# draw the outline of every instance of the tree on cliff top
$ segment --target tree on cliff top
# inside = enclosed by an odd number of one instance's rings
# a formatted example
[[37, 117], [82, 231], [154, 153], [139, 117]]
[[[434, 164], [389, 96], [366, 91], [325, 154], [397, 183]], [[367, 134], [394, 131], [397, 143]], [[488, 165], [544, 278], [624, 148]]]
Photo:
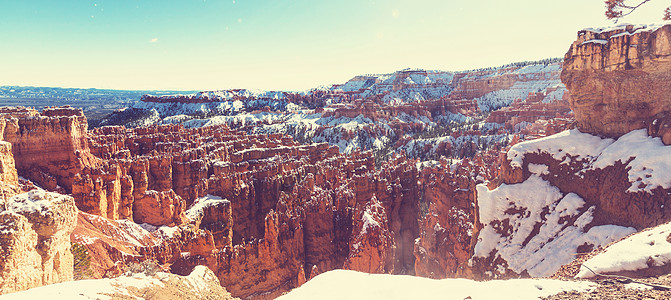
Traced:
[[[605, 16], [609, 19], [614, 19], [616, 23], [619, 18], [626, 16], [630, 14], [635, 10], [644, 4], [652, 0], [639, 0], [636, 2], [634, 2], [638, 4], [627, 4], [631, 2], [631, 1], [624, 2], [627, 0], [605, 0], [606, 8]], [[664, 9], [663, 20], [671, 20], [671, 6]]]

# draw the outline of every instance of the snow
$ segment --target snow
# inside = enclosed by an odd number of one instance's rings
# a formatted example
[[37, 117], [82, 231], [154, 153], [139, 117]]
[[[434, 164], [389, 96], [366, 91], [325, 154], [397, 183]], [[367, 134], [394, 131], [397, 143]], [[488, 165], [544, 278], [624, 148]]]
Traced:
[[193, 220], [197, 220], [203, 216], [203, 209], [221, 203], [226, 203], [230, 201], [220, 197], [208, 194], [206, 196], [196, 199], [190, 208], [186, 211], [186, 215], [189, 219]]
[[514, 145], [507, 154], [507, 158], [511, 161], [511, 166], [521, 168], [525, 153], [548, 153], [555, 159], [564, 163], [571, 161], [583, 161], [586, 170], [593, 169], [603, 169], [613, 165], [618, 161], [625, 165], [631, 185], [627, 192], [643, 192], [652, 193], [654, 189], [660, 187], [666, 189], [671, 188], [671, 146], [665, 146], [659, 137], [649, 137], [645, 129], [635, 130], [622, 136], [616, 141], [609, 139], [604, 139], [573, 129], [543, 138], [524, 142]]
[[[602, 169], [619, 161], [625, 164], [629, 168], [628, 173], [628, 178], [632, 185], [627, 191], [630, 192], [638, 192], [643, 191], [651, 193], [653, 189], [660, 187], [667, 189], [671, 188], [671, 146], [665, 146], [659, 137], [654, 138], [647, 135], [646, 129], [639, 129], [631, 132], [621, 137], [609, 147], [603, 150], [598, 158], [593, 164], [593, 168], [600, 168]], [[625, 163], [632, 158], [634, 159], [627, 163]]]
[[[0, 235], [10, 235], [15, 233], [16, 231], [14, 224], [0, 223]], [[0, 211], [0, 216], [7, 215], [11, 215], [15, 217], [20, 215], [17, 214], [9, 211], [2, 211], [1, 213]]]
[[38, 212], [41, 214], [45, 214], [50, 212], [50, 207], [52, 206], [52, 202], [60, 202], [65, 201], [69, 196], [46, 191], [38, 188], [25, 193], [14, 196], [7, 200], [5, 210], [21, 214]]
[[129, 242], [137, 246], [142, 246], [144, 245], [138, 241], [149, 239], [151, 239], [151, 233], [144, 228], [144, 227], [129, 220], [116, 220], [113, 222], [116, 222], [122, 230], [120, 235], [122, 240]]
[[162, 281], [166, 280], [170, 277], [177, 277], [190, 286], [199, 294], [202, 292], [207, 292], [208, 284], [217, 279], [213, 273], [208, 271], [206, 266], [196, 266], [189, 276], [181, 276], [160, 272], [151, 277], [141, 273], [113, 278], [72, 281], [54, 284], [35, 288], [24, 291], [2, 295], [0, 295], [0, 299], [4, 300], [19, 299], [42, 299], [59, 300], [82, 299], [134, 299], [138, 293], [137, 289], [166, 287]]
[[541, 101], [544, 103], [549, 103], [558, 101], [563, 99], [564, 94], [568, 91], [565, 87], [564, 85], [560, 85], [556, 87], [557, 89], [546, 94], [545, 98]]
[[166, 239], [173, 238], [180, 230], [179, 226], [164, 226], [166, 225], [159, 227], [154, 233], [154, 235], [163, 239]]
[[372, 208], [376, 208], [378, 210], [382, 210], [384, 209], [381, 205], [376, 199], [374, 195], [372, 200], [371, 198], [371, 203], [373, 203], [371, 207], [367, 207], [362, 215], [362, 219], [363, 223], [362, 228], [359, 234], [361, 236], [367, 233], [369, 229], [376, 228], [380, 228], [380, 223], [374, 219], [374, 213]]
[[[232, 100], [233, 96], [227, 96], [225, 95], [214, 99], [218, 101], [199, 103], [173, 102], [160, 103], [156, 102], [139, 101], [130, 107], [145, 110], [155, 110], [160, 117], [164, 118], [177, 115], [206, 116], [215, 114], [227, 116], [263, 108], [267, 106], [274, 111], [286, 111], [288, 103], [283, 97], [263, 98], [258, 99], [254, 98], [243, 101], [237, 100]], [[176, 98], [183, 97], [183, 95], [173, 95], [161, 97]], [[291, 108], [296, 111], [295, 104]]]
[[151, 95], [146, 95], [157, 97], [164, 101], [172, 99], [185, 98], [202, 100], [219, 101], [219, 102], [230, 101], [239, 98], [268, 99], [279, 100], [286, 99], [286, 96], [284, 92], [274, 91], [268, 91], [253, 89], [238, 89], [234, 90], [203, 91], [192, 94], [178, 94], [157, 96]]
[[535, 299], [571, 290], [586, 292], [594, 289], [594, 284], [587, 282], [578, 282], [543, 279], [528, 279], [496, 280], [480, 282], [466, 279], [446, 279], [440, 280], [404, 275], [369, 274], [346, 270], [335, 270], [320, 274], [301, 286], [278, 298], [282, 300], [303, 299], [389, 299], [439, 299], [443, 300], [484, 299], [492, 299], [495, 294], [495, 299]]
[[[166, 103], [144, 101], [134, 104], [133, 108], [149, 111], [148, 115], [140, 119], [133, 126], [160, 123], [167, 124], [180, 123], [189, 128], [227, 124], [233, 128], [242, 128], [252, 134], [288, 134], [300, 142], [324, 142], [338, 146], [341, 153], [351, 153], [357, 150], [384, 149], [396, 138], [390, 124], [397, 121], [422, 124], [414, 128], [431, 128], [441, 125], [460, 124], [473, 121], [475, 116], [465, 113], [448, 113], [431, 118], [401, 114], [397, 117], [373, 119], [360, 115], [353, 118], [343, 117], [325, 117], [311, 109], [289, 102], [290, 93], [245, 90], [229, 90], [201, 92], [189, 95], [176, 95], [160, 96], [160, 101]], [[349, 105], [350, 98], [359, 99], [380, 95], [383, 102], [394, 105], [445, 97], [453, 91], [454, 72], [407, 69], [389, 74], [378, 74], [357, 76], [345, 83], [313, 89], [298, 94], [332, 98], [322, 100], [330, 105], [323, 108], [325, 112], [332, 112], [338, 107]], [[476, 100], [484, 112], [508, 105], [515, 99], [525, 99], [530, 92], [546, 92], [545, 103], [560, 100], [566, 90], [557, 77], [562, 65], [558, 62], [550, 64], [540, 63], [473, 72], [467, 71], [465, 78], [481, 78], [515, 74], [519, 79], [512, 87], [492, 92]], [[195, 100], [203, 103], [191, 103], [179, 102], [185, 98]], [[343, 96], [339, 91], [358, 93]], [[258, 112], [267, 106], [271, 112]]]
[[576, 277], [581, 278], [587, 278], [595, 276], [589, 269], [598, 273], [610, 273], [624, 271], [633, 271], [667, 265], [671, 262], [671, 244], [667, 239], [671, 234], [671, 223], [666, 223], [650, 229], [642, 231], [624, 239], [607, 247], [604, 252], [600, 253], [585, 261]]
[[582, 31], [587, 31], [597, 33], [601, 33], [618, 30], [626, 30], [626, 26], [633, 26], [631, 34], [634, 34], [640, 32], [653, 31], [671, 23], [670, 21], [665, 21], [667, 22], [648, 24], [635, 24], [637, 25], [627, 23], [623, 23], [608, 27], [588, 28], [583, 29]]
[[436, 123], [448, 124], [457, 123], [457, 124], [464, 123], [472, 122], [474, 120], [473, 117], [466, 116], [460, 113], [452, 113], [448, 111], [444, 115], [440, 115], [436, 116], [433, 118]]
[[526, 74], [541, 73], [556, 72], [560, 72], [561, 70], [561, 64], [555, 63], [553, 64], [547, 64], [549, 65], [541, 64], [530, 64], [512, 72], [514, 74]]
[[436, 160], [428, 160], [426, 161], [422, 161], [416, 162], [416, 167], [417, 171], [420, 171], [425, 168], [435, 168], [441, 166], [440, 161]]
[[605, 45], [609, 42], [607, 40], [597, 39], [592, 39], [594, 40], [589, 40], [582, 43], [579, 45], [583, 45], [592, 43], [597, 44]]
[[534, 140], [522, 142], [515, 145], [508, 151], [507, 157], [511, 162], [511, 166], [516, 167], [521, 167], [524, 157], [526, 153], [548, 153], [555, 159], [561, 161], [568, 155], [575, 157], [574, 160], [583, 160], [597, 156], [604, 149], [614, 142], [612, 139], [605, 139], [578, 131], [577, 129], [569, 130], [550, 136]]
[[[156, 227], [146, 224], [137, 224], [129, 220], [110, 220], [106, 218], [81, 212], [93, 225], [105, 230], [104, 231], [108, 237], [111, 237], [118, 241], [125, 242], [140, 247], [146, 246], [146, 242], [155, 240], [153, 233]], [[81, 243], [89, 243], [94, 242], [98, 238], [75, 234], [73, 241]]]
[[549, 169], [547, 165], [541, 164], [535, 164], [529, 163], [528, 166], [529, 171], [534, 174], [541, 175], [545, 175], [549, 174]]
[[[474, 257], [487, 257], [493, 253], [507, 261], [509, 268], [519, 274], [525, 270], [533, 277], [542, 277], [551, 275], [563, 265], [572, 261], [578, 247], [586, 243], [597, 246], [601, 246], [634, 232], [633, 228], [610, 225], [595, 226], [586, 231], [586, 227], [591, 223], [594, 207], [585, 208], [585, 202], [578, 195], [571, 193], [564, 195], [555, 187], [533, 173], [527, 180], [521, 183], [509, 185], [503, 184], [490, 192], [485, 184], [477, 185], [480, 221], [484, 226], [479, 234], [474, 253]], [[564, 220], [576, 218], [572, 225]], [[508, 224], [507, 228], [500, 224]]]
[[[476, 98], [478, 105], [483, 112], [487, 112], [496, 110], [502, 107], [508, 106], [516, 99], [527, 100], [529, 93], [542, 92], [547, 92], [548, 89], [556, 89], [560, 91], [555, 93], [547, 93], [546, 97], [542, 102], [551, 102], [560, 100], [565, 88], [556, 74], [561, 71], [561, 63], [547, 64], [549, 65], [539, 64], [528, 65], [518, 69], [513, 68], [512, 71], [505, 69], [501, 69], [496, 72], [487, 72], [485, 76], [473, 74], [466, 77], [483, 78], [497, 76], [501, 76], [507, 74], [517, 74], [525, 80], [516, 81], [510, 88], [493, 91], [482, 96], [483, 97]], [[548, 94], [551, 98], [547, 98]]]
[[366, 210], [363, 215], [362, 217], [363, 223], [364, 221], [362, 228], [361, 233], [364, 234], [368, 231], [369, 228], [373, 228], [378, 227], [381, 225], [374, 218], [370, 210]]
[[143, 274], [136, 274], [132, 276], [123, 276], [112, 279], [83, 280], [77, 281], [72, 281], [39, 287], [20, 292], [2, 295], [0, 297], [1, 300], [22, 299], [41, 299], [39, 298], [54, 300], [85, 299], [115, 299], [109, 295], [116, 294], [124, 295], [132, 298], [128, 290], [129, 287], [138, 288], [144, 288], [154, 286], [164, 286], [158, 279], [150, 278]]
[[208, 284], [205, 282], [210, 282], [219, 279], [217, 279], [212, 272], [208, 272], [208, 267], [201, 265], [197, 265], [193, 270], [190, 275], [185, 278], [187, 283], [192, 286], [195, 290], [202, 291], [206, 291], [208, 288]]

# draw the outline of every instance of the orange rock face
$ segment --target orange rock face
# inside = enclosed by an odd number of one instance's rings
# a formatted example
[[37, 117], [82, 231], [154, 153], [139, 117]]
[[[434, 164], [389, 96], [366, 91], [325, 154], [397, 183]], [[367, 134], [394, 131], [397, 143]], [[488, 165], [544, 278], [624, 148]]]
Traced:
[[394, 243], [393, 237], [388, 228], [388, 219], [386, 211], [374, 195], [373, 198], [361, 209], [356, 213], [357, 217], [354, 222], [352, 236], [350, 243], [349, 255], [343, 266], [347, 269], [370, 273], [392, 273], [394, 267], [392, 247]]
[[136, 222], [141, 223], [146, 223], [157, 226], [165, 225], [172, 226], [182, 224], [186, 219], [184, 212], [186, 206], [185, 201], [172, 190], [161, 192], [153, 190], [147, 192], [140, 198], [135, 200], [133, 204], [133, 217]]
[[[658, 122], [668, 122], [667, 114], [671, 109], [671, 53], [671, 24], [656, 28], [647, 28], [631, 25], [622, 25], [610, 30], [583, 30], [578, 33], [578, 37], [565, 55], [561, 79], [571, 93], [570, 104], [574, 112], [579, 127], [582, 131], [609, 137], [618, 137], [632, 130], [649, 127]], [[667, 135], [665, 143], [671, 142], [671, 137], [668, 133], [655, 130], [650, 133], [662, 136]]]
[[0, 142], [0, 199], [4, 200], [14, 195], [18, 192], [17, 188], [19, 184], [18, 181], [18, 174], [16, 169], [12, 151], [12, 145], [7, 142]]
[[0, 201], [0, 268], [0, 294], [18, 291], [49, 284], [72, 280], [73, 276], [73, 256], [70, 250], [70, 234], [75, 227], [77, 210], [72, 197], [38, 190], [34, 190], [29, 192], [17, 195], [8, 199]]
[[81, 110], [67, 107], [54, 109], [45, 107], [44, 115], [39, 115], [36, 111], [28, 109], [12, 111], [7, 110], [0, 115], [5, 120], [3, 134], [3, 140], [12, 144], [12, 149], [17, 172], [50, 190], [57, 190], [59, 186], [69, 193], [72, 188], [74, 175], [80, 172], [83, 167], [97, 164], [96, 160], [87, 150], [87, 121]]
[[[346, 267], [373, 272], [414, 274], [414, 240], [418, 234], [418, 172], [413, 162], [399, 156], [387, 162], [383, 168], [376, 170], [371, 152], [341, 155], [336, 147], [325, 144], [300, 145], [282, 135], [250, 135], [220, 126], [192, 129], [171, 125], [132, 129], [105, 127], [89, 132], [89, 151], [100, 160], [97, 166], [84, 168], [74, 181], [73, 194], [81, 211], [80, 225], [71, 237], [94, 254], [96, 276], [111, 276], [123, 264], [144, 259], [155, 259], [177, 274], [188, 274], [195, 265], [207, 265], [234, 295], [244, 297], [271, 298], [303, 283], [320, 272]], [[381, 225], [363, 230], [366, 211]], [[131, 226], [134, 222], [150, 224], [158, 228], [143, 230]], [[137, 238], [129, 239], [139, 232], [145, 232]], [[118, 239], [136, 241], [120, 243]]]
[[415, 263], [415, 271], [418, 276], [440, 279], [454, 277], [473, 277], [467, 262], [473, 254], [473, 250], [478, 234], [478, 208], [476, 204], [476, 184], [481, 183], [486, 179], [493, 179], [494, 174], [490, 174], [480, 158], [473, 160], [464, 160], [457, 164], [450, 166], [444, 161], [439, 165], [422, 169], [422, 180], [424, 188], [423, 208], [426, 212], [420, 222], [420, 235], [415, 241], [414, 254], [416, 258]]

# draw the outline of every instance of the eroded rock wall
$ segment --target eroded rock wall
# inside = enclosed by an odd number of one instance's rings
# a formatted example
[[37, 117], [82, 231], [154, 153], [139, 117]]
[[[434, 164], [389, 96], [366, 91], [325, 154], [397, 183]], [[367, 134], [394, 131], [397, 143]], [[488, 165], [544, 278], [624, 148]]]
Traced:
[[[561, 77], [562, 81], [570, 91], [570, 105], [574, 112], [579, 127], [582, 131], [607, 137], [616, 138], [635, 129], [647, 128], [661, 122], [668, 122], [668, 113], [671, 109], [671, 52], [671, 24], [656, 26], [621, 25], [612, 28], [590, 29], [581, 30], [565, 56]], [[671, 143], [671, 135], [668, 128], [651, 132], [656, 136], [663, 136], [666, 144]]]
[[70, 234], [74, 230], [76, 223], [77, 210], [72, 197], [37, 189], [7, 199], [0, 207], [0, 258], [0, 294], [24, 290], [35, 287], [72, 280], [73, 276], [73, 256], [70, 250]]

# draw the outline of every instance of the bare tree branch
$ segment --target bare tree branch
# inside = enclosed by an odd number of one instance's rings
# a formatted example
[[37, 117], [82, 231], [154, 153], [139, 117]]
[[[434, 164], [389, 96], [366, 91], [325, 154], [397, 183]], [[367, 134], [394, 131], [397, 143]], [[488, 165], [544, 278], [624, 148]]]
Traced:
[[[623, 2], [626, 0], [605, 0], [604, 2], [606, 5], [606, 10], [605, 14], [608, 19], [614, 19], [615, 24], [621, 18], [630, 14], [638, 8], [644, 4], [652, 0], [643, 0], [636, 5], [628, 5]], [[628, 10], [627, 12], [623, 12], [623, 10]]]
[[671, 287], [667, 286], [649, 283], [639, 281], [629, 277], [616, 275], [611, 275], [598, 273], [594, 271], [590, 268], [584, 264], [582, 264], [582, 267], [584, 267], [597, 276], [602, 277], [609, 278], [613, 278], [626, 284], [627, 283], [635, 283], [644, 285], [649, 286], [656, 290], [667, 291], [671, 290]]

